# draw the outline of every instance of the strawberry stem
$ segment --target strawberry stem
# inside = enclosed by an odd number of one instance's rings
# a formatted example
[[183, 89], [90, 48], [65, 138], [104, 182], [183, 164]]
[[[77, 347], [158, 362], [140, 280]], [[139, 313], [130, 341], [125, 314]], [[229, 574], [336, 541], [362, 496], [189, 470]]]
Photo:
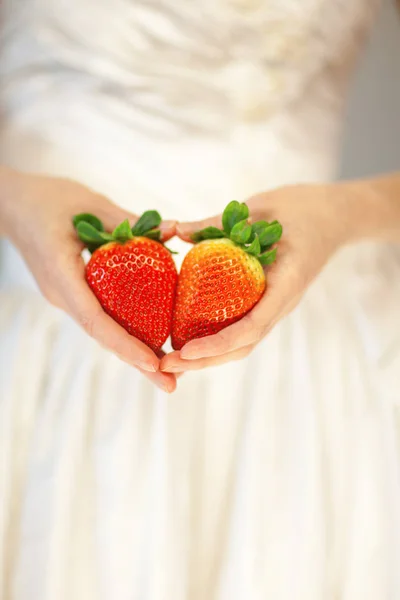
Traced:
[[256, 257], [260, 262], [264, 266], [271, 264], [275, 260], [277, 251], [270, 248], [279, 241], [282, 235], [282, 225], [276, 220], [270, 223], [264, 220], [257, 221], [251, 225], [248, 220], [249, 216], [249, 210], [246, 204], [233, 201], [227, 205], [222, 216], [222, 229], [211, 226], [197, 232], [192, 235], [192, 242], [197, 243], [202, 241], [223, 238], [229, 239], [248, 253]]
[[84, 242], [87, 248], [92, 252], [101, 246], [110, 242], [117, 242], [122, 244], [136, 237], [146, 237], [160, 242], [161, 237], [161, 233], [158, 228], [162, 220], [160, 214], [156, 211], [151, 210], [144, 213], [131, 229], [128, 219], [126, 219], [114, 229], [112, 233], [105, 231], [103, 223], [94, 215], [87, 213], [82, 213], [74, 216], [72, 221], [75, 229], [80, 240]]

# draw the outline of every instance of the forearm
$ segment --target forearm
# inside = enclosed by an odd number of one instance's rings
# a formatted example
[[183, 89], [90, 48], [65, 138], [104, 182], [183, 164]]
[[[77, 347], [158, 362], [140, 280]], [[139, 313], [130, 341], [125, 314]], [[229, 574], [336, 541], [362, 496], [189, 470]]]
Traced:
[[23, 175], [7, 167], [0, 165], [0, 237], [6, 237], [10, 236], [10, 219], [12, 218], [12, 214], [18, 210], [18, 195], [16, 192], [16, 188], [18, 184], [23, 177]]
[[344, 208], [350, 221], [349, 236], [351, 241], [372, 239], [390, 242], [400, 242], [400, 172], [390, 175], [369, 179], [339, 183], [338, 185], [343, 195]]

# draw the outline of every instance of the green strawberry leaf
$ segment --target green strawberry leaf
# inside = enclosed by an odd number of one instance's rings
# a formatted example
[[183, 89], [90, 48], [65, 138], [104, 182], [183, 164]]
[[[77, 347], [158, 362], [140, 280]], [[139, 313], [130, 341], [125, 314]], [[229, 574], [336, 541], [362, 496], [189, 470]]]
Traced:
[[158, 229], [154, 229], [149, 231], [148, 231], [143, 235], [146, 237], [153, 240], [160, 241], [161, 239], [161, 231]]
[[252, 234], [252, 228], [247, 222], [247, 220], [242, 220], [234, 225], [231, 230], [230, 235], [231, 240], [239, 244], [244, 244], [248, 243]]
[[101, 244], [89, 244], [89, 242], [86, 246], [87, 250], [89, 250], [89, 251], [92, 255], [96, 249], [97, 250], [100, 246], [101, 248]]
[[259, 256], [258, 259], [263, 266], [267, 266], [271, 264], [275, 261], [276, 257], [277, 249], [275, 248]]
[[[89, 223], [85, 221], [81, 221], [77, 223], [76, 228], [79, 238], [86, 244], [91, 244], [100, 245], [104, 243], [106, 234], [97, 230], [94, 226]], [[111, 240], [113, 238], [110, 236]]]
[[282, 227], [280, 223], [276, 222], [271, 224], [270, 224], [262, 230], [259, 234], [259, 238], [261, 246], [263, 249], [279, 241], [282, 235]]
[[249, 214], [249, 209], [245, 203], [240, 203], [237, 201], [232, 201], [226, 207], [222, 216], [222, 220], [223, 228], [226, 234], [230, 235], [232, 228], [238, 223], [248, 218]]
[[217, 227], [210, 226], [192, 234], [191, 238], [194, 243], [209, 239], [215, 239], [222, 238], [226, 237], [225, 233]]
[[177, 255], [180, 253], [178, 252], [173, 250], [166, 246], [164, 246], [169, 253], [170, 251], [170, 254]]
[[258, 221], [251, 225], [251, 230], [252, 228], [251, 234], [249, 238], [248, 243], [252, 243], [255, 238], [255, 236], [260, 234], [260, 231], [262, 231], [264, 227], [268, 225], [269, 224], [265, 221]]
[[146, 233], [153, 229], [158, 228], [162, 220], [160, 215], [156, 210], [151, 210], [145, 212], [139, 219], [136, 224], [132, 228], [132, 234], [135, 236], [142, 236]]
[[124, 242], [130, 239], [133, 239], [133, 235], [129, 223], [128, 219], [125, 219], [122, 223], [117, 226], [112, 233], [112, 237], [116, 240], [119, 241]]
[[96, 230], [100, 231], [104, 231], [104, 227], [102, 222], [95, 216], [89, 213], [82, 213], [75, 215], [73, 218], [73, 224], [76, 229], [79, 222], [86, 222], [93, 226]]
[[246, 252], [252, 255], [257, 256], [260, 254], [261, 248], [259, 239], [257, 235], [256, 235], [251, 245], [245, 248]]
[[258, 221], [257, 221], [252, 224], [252, 231], [254, 235], [258, 235], [260, 238], [261, 233], [269, 226], [269, 222], [262, 220]]

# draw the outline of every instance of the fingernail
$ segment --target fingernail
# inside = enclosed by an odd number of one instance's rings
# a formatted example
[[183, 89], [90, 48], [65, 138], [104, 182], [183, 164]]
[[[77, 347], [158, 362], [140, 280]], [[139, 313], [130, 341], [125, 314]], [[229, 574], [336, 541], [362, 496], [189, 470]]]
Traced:
[[178, 232], [183, 233], [185, 233], [191, 229], [190, 224], [186, 223], [177, 223], [177, 224], [176, 228]]
[[177, 222], [176, 220], [169, 220], [162, 222], [160, 226], [160, 229], [164, 230], [165, 229], [169, 229], [176, 226]]
[[157, 371], [157, 367], [153, 364], [148, 362], [138, 360], [134, 361], [123, 355], [116, 352], [116, 356], [121, 360], [135, 367], [143, 370], [149, 372], [155, 372]]
[[182, 371], [182, 367], [180, 365], [179, 367], [174, 365], [170, 366], [167, 366], [162, 368], [161, 371], [163, 372], [178, 373]]
[[160, 386], [163, 391], [169, 394], [173, 391], [172, 386], [170, 384], [166, 383], [160, 383]]
[[155, 365], [151, 363], [143, 362], [139, 361], [135, 363], [137, 367], [148, 372], [153, 372], [153, 373], [157, 371], [157, 369]]

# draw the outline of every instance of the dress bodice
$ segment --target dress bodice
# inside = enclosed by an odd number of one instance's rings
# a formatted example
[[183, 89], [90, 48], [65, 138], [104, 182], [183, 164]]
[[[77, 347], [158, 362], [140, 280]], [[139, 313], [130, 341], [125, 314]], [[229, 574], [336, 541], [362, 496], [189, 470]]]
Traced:
[[31, 110], [39, 102], [43, 108], [55, 98], [74, 103], [83, 98], [90, 102], [95, 96], [97, 104], [111, 113], [116, 113], [134, 127], [149, 134], [171, 137], [182, 135], [228, 135], [238, 122], [253, 123], [267, 120], [289, 104], [298, 101], [320, 76], [328, 72], [333, 88], [340, 84], [342, 74], [353, 58], [379, 0], [202, 0], [113, 0], [23, 0], [17, 4], [12, 1], [6, 20], [2, 60], [3, 110], [24, 111], [24, 97]]
[[201, 0], [33, 0], [6, 3], [0, 67], [0, 108], [1, 112], [0, 159], [22, 169], [68, 175], [99, 189], [133, 211], [140, 197], [141, 208], [159, 206], [167, 215], [206, 216], [233, 198], [244, 198], [255, 192], [288, 183], [324, 180], [334, 177], [346, 76], [380, 0]]

